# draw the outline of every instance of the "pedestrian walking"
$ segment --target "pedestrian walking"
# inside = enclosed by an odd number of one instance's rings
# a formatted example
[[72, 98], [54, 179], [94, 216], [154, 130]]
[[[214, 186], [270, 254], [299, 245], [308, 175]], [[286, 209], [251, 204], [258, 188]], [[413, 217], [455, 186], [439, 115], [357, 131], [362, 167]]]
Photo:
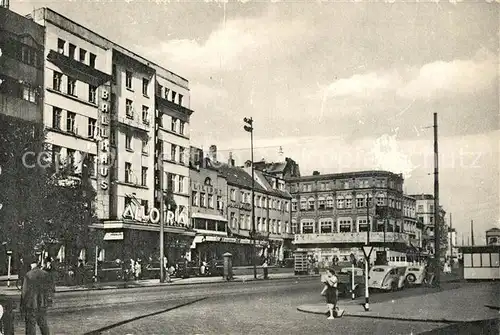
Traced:
[[337, 308], [338, 290], [337, 292], [338, 279], [335, 274], [335, 270], [331, 268], [326, 270], [326, 275], [322, 276], [322, 280], [324, 287], [320, 294], [326, 296], [327, 307], [329, 312], [329, 316], [328, 319], [335, 319], [334, 312]]
[[34, 259], [31, 263], [31, 270], [26, 273], [22, 289], [21, 300], [21, 313], [24, 314], [26, 335], [36, 335], [36, 329], [37, 323], [42, 335], [49, 335], [49, 328], [47, 320], [47, 309], [52, 305], [53, 293], [50, 276], [47, 272], [38, 267], [37, 263]]
[[134, 267], [134, 275], [136, 280], [139, 280], [141, 276], [141, 272], [142, 272], [140, 259], [139, 259], [135, 262]]
[[83, 261], [82, 259], [78, 259], [77, 267], [75, 272], [76, 276], [77, 285], [84, 285], [84, 277], [85, 273]]
[[268, 279], [268, 262], [267, 258], [265, 258], [263, 264], [262, 263], [263, 273], [263, 277], [264, 279]]

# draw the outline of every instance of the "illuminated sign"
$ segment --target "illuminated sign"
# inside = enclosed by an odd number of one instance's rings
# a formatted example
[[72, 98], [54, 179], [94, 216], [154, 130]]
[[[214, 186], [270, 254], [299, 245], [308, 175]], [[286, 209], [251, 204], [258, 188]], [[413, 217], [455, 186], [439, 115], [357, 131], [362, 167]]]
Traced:
[[[122, 215], [123, 219], [133, 220], [141, 222], [149, 222], [155, 224], [160, 223], [160, 212], [157, 208], [153, 208], [147, 212], [145, 206], [140, 206], [129, 204], [125, 209]], [[185, 226], [187, 222], [185, 211], [184, 209], [178, 214], [168, 210], [166, 211], [165, 224], [172, 226], [179, 225]]]
[[107, 190], [109, 186], [110, 153], [109, 132], [110, 129], [109, 124], [109, 111], [110, 107], [109, 100], [109, 92], [105, 87], [101, 91], [99, 109], [100, 114], [99, 135], [101, 139], [98, 144], [99, 158], [99, 174], [101, 178], [99, 185], [102, 190]]

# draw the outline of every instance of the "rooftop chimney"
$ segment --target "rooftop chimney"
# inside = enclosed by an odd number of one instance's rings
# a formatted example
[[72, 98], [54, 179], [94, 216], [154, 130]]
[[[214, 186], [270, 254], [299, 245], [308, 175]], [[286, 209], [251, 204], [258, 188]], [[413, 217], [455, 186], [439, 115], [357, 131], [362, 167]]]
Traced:
[[212, 162], [217, 162], [217, 149], [216, 145], [211, 145], [209, 148], [209, 157]]

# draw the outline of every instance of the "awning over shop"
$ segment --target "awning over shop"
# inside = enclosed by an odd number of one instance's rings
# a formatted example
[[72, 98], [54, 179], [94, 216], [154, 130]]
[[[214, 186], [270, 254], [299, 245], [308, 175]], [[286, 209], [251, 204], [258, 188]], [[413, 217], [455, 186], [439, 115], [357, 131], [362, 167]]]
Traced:
[[206, 219], [210, 220], [227, 222], [227, 219], [224, 217], [220, 215], [217, 215], [205, 213], [192, 213], [191, 217], [194, 218]]

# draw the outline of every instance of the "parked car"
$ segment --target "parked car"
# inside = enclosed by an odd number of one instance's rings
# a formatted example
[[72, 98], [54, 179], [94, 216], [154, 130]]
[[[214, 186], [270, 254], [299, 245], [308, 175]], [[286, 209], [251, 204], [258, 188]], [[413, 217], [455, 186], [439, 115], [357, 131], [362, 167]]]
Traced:
[[390, 290], [394, 291], [399, 289], [403, 287], [402, 284], [400, 270], [398, 270], [398, 267], [382, 265], [378, 265], [371, 268], [369, 274], [369, 288], [384, 290], [388, 291]]
[[425, 278], [425, 266], [421, 266], [419, 265], [417, 266], [409, 266], [406, 270], [405, 276], [406, 280], [406, 282], [410, 285], [422, 285]]
[[[339, 280], [338, 287], [339, 295], [346, 296], [352, 294], [353, 289], [352, 284], [352, 267], [344, 267], [339, 270], [337, 274], [338, 282]], [[354, 268], [354, 289], [355, 297], [362, 296], [364, 291], [364, 271], [359, 268]]]

